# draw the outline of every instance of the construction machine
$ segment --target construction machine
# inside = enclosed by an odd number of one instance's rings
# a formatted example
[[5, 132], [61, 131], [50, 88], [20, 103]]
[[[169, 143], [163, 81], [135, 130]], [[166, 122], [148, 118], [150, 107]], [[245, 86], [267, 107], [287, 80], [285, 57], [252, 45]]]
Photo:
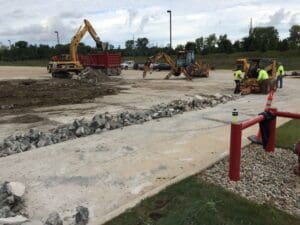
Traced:
[[54, 77], [65, 77], [69, 75], [71, 73], [75, 73], [77, 74], [83, 70], [84, 68], [79, 59], [79, 57], [77, 51], [78, 46], [80, 42], [86, 33], [86, 32], [90, 32], [89, 33], [96, 43], [97, 48], [101, 51], [105, 50], [106, 49], [106, 45], [105, 43], [101, 41], [96, 32], [89, 21], [85, 19], [84, 20], [84, 26], [80, 26], [76, 33], [72, 39], [70, 44], [69, 55], [53, 56], [50, 61], [47, 67], [49, 73], [52, 73], [53, 78]]
[[241, 82], [241, 94], [246, 95], [244, 94], [257, 93], [262, 93], [262, 91], [259, 84], [257, 80], [259, 73], [258, 69], [262, 69], [266, 70], [269, 76], [267, 91], [268, 93], [271, 89], [272, 90], [276, 91], [277, 87], [276, 82], [276, 60], [268, 58], [245, 58], [241, 59], [238, 59], [236, 62], [237, 69], [239, 69], [243, 71], [245, 75]]
[[150, 70], [150, 65], [157, 62], [157, 61], [162, 59], [163, 60], [171, 66], [171, 70], [169, 74], [165, 77], [165, 79], [169, 79], [172, 75], [175, 76], [179, 76], [182, 74], [184, 74], [187, 80], [192, 80], [193, 77], [208, 77], [209, 75], [209, 66], [205, 64], [204, 64], [200, 61], [195, 61], [195, 58], [194, 51], [190, 50], [191, 51], [179, 51], [176, 56], [176, 60], [175, 61], [167, 54], [163, 52], [161, 52], [151, 57], [150, 56], [144, 66], [143, 77], [144, 79]]

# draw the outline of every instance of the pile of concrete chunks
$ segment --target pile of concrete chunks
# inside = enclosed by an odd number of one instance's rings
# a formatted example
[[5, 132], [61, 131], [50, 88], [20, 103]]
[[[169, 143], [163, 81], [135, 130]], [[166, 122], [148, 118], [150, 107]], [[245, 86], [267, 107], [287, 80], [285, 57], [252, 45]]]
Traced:
[[[16, 225], [20, 224], [25, 225], [43, 225], [42, 221], [32, 220], [29, 219], [26, 214], [26, 210], [23, 197], [25, 193], [25, 185], [19, 182], [5, 182], [0, 185], [0, 225]], [[76, 209], [76, 214], [71, 217], [75, 219], [71, 224], [78, 225], [84, 225], [88, 224], [89, 218], [89, 212], [88, 208], [79, 205]], [[63, 221], [60, 216], [57, 212], [51, 212], [44, 224], [45, 225], [63, 225]]]
[[0, 224], [20, 224], [25, 222], [28, 220], [25, 216], [21, 215], [24, 214], [23, 209], [24, 209], [23, 196], [25, 192], [25, 187], [22, 183], [16, 182], [4, 182], [4, 183], [0, 185]]
[[77, 120], [70, 124], [65, 124], [57, 127], [46, 132], [41, 132], [32, 128], [28, 133], [17, 134], [7, 137], [0, 145], [0, 157], [3, 157], [37, 148], [54, 144], [81, 137], [90, 135], [96, 133], [100, 133], [104, 131], [116, 129], [136, 124], [141, 124], [148, 121], [176, 115], [184, 112], [203, 109], [208, 107], [212, 107], [235, 99], [236, 97], [229, 95], [214, 94], [216, 95], [198, 95], [194, 96], [189, 100], [174, 100], [167, 104], [158, 104], [151, 107], [150, 109], [146, 110], [131, 112], [128, 111], [115, 114], [106, 113], [95, 115], [93, 119], [89, 121], [85, 119]]

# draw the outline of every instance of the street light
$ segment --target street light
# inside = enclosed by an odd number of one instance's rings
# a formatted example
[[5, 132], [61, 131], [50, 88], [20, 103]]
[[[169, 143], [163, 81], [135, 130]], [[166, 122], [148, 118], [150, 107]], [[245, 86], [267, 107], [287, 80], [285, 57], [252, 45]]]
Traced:
[[167, 13], [171, 14], [170, 15], [170, 49], [172, 49], [172, 11], [171, 10], [167, 10]]
[[59, 45], [60, 44], [59, 37], [59, 32], [58, 31], [54, 31], [55, 34], [56, 32], [57, 40], [57, 44]]

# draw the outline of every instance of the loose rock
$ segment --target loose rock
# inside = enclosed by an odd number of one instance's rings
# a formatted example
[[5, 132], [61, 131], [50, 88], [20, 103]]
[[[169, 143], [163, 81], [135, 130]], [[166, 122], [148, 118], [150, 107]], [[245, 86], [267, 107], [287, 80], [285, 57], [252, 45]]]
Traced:
[[228, 174], [229, 163], [227, 158], [217, 163], [203, 172], [199, 176], [203, 179], [211, 183], [217, 184], [246, 198], [261, 204], [265, 203], [269, 203], [291, 214], [300, 216], [300, 211], [297, 207], [296, 181], [297, 177], [293, 174], [293, 169], [297, 162], [297, 156], [290, 151], [276, 148], [274, 153], [269, 153], [264, 151], [261, 146], [252, 144], [246, 147], [242, 150], [241, 165], [241, 180], [237, 182], [229, 181]]
[[84, 225], [88, 224], [89, 216], [89, 212], [88, 208], [81, 206], [77, 207], [76, 210], [75, 221], [76, 225]]
[[217, 94], [213, 95], [196, 95], [190, 100], [174, 100], [167, 104], [158, 104], [151, 107], [150, 109], [133, 112], [122, 112], [115, 115], [108, 113], [95, 115], [91, 122], [84, 119], [80, 120], [76, 120], [72, 123], [59, 126], [46, 132], [41, 132], [31, 128], [28, 133], [20, 133], [8, 137], [4, 139], [3, 143], [0, 143], [0, 157], [3, 157], [33, 149], [46, 146], [76, 138], [82, 137], [96, 133], [100, 133], [103, 131], [116, 129], [135, 124], [141, 124], [150, 120], [174, 116], [181, 113], [193, 110], [199, 110], [208, 107], [213, 107], [219, 104], [222, 104], [235, 99], [237, 97], [230, 95], [226, 95]]
[[60, 216], [57, 212], [53, 212], [50, 214], [49, 215], [44, 225], [63, 225], [63, 221], [61, 220]]

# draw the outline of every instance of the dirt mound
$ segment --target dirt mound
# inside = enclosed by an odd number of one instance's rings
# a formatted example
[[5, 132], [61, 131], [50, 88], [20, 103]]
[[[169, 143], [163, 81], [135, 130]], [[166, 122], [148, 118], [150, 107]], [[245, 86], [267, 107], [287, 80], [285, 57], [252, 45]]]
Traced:
[[81, 73], [77, 75], [73, 75], [72, 79], [78, 80], [82, 82], [88, 82], [86, 83], [96, 84], [100, 82], [108, 82], [112, 81], [112, 79], [100, 70], [96, 69], [89, 68], [85, 68]]
[[35, 80], [20, 80], [0, 81], [0, 110], [7, 110], [26, 107], [39, 106], [50, 106], [64, 104], [69, 104], [80, 103], [86, 100], [93, 99], [100, 96], [115, 94], [119, 93], [118, 81], [107, 78], [103, 78], [102, 80], [96, 83], [82, 82], [80, 80], [66, 79]]

